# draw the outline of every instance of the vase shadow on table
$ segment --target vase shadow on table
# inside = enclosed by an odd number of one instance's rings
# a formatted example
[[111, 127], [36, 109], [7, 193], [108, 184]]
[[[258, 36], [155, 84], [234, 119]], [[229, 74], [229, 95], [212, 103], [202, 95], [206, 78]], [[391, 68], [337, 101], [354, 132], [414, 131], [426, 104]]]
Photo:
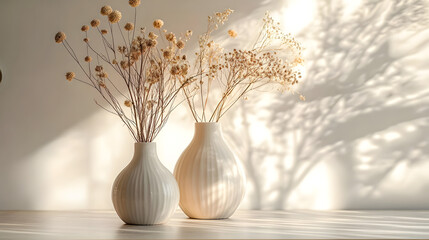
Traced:
[[[418, 169], [428, 165], [429, 149], [427, 135], [429, 131], [429, 96], [427, 80], [417, 72], [409, 69], [415, 62], [406, 61], [415, 54], [428, 49], [428, 34], [412, 39], [398, 40], [398, 35], [403, 32], [412, 38], [421, 33], [428, 25], [424, 1], [397, 1], [365, 1], [352, 12], [346, 12], [345, 6], [333, 1], [318, 1], [316, 17], [312, 23], [297, 37], [310, 45], [307, 49], [306, 75], [300, 90], [308, 99], [304, 102], [299, 102], [297, 95], [282, 95], [270, 99], [263, 93], [240, 103], [230, 114], [229, 119], [240, 119], [242, 127], [238, 130], [237, 125], [224, 126], [228, 136], [244, 163], [250, 189], [245, 206], [254, 209], [287, 209], [291, 208], [346, 209], [374, 208], [379, 209], [408, 209], [429, 208], [429, 203], [423, 200], [429, 197], [429, 178], [419, 178], [425, 175]], [[428, 65], [417, 65], [417, 70], [428, 71]], [[408, 191], [406, 197], [402, 191]]]

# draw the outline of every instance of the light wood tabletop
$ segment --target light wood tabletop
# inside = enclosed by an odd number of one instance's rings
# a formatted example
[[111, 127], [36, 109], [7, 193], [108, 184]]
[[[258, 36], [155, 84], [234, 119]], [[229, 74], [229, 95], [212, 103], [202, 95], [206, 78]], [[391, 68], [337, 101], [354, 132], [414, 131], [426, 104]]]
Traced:
[[279, 238], [286, 239], [357, 238], [429, 238], [429, 211], [252, 211], [240, 210], [228, 220], [199, 220], [187, 218], [181, 211], [177, 211], [168, 224], [151, 226], [144, 226], [126, 225], [119, 219], [114, 211], [0, 211], [0, 239], [16, 240], [35, 239], [175, 239], [220, 239], [224, 238], [271, 239]]

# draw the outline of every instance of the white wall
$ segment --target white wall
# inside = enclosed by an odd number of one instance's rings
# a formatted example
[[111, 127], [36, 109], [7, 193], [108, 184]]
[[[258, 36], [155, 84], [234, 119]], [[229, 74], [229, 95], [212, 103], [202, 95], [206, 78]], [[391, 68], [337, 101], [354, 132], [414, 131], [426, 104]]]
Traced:
[[[241, 208], [264, 209], [429, 209], [428, 141], [429, 125], [429, 33], [427, 20], [423, 18], [427, 2], [415, 0], [406, 1], [396, 0], [375, 1], [372, 6], [365, 1], [335, 1], [297, 0], [261, 1], [257, 0], [213, 1], [146, 1], [139, 7], [139, 23], [149, 25], [155, 17], [164, 19], [167, 29], [178, 32], [193, 29], [196, 34], [204, 29], [206, 16], [228, 7], [236, 10], [227, 26], [219, 32], [218, 41], [224, 41], [229, 47], [242, 46], [256, 32], [255, 27], [266, 10], [270, 10], [277, 19], [283, 22], [285, 31], [292, 31], [306, 44], [307, 70], [301, 89], [306, 96], [307, 102], [298, 102], [296, 96], [257, 94], [242, 102], [223, 121], [224, 129], [229, 140], [245, 165], [248, 178], [248, 191]], [[82, 85], [66, 82], [63, 76], [64, 72], [77, 69], [63, 49], [52, 40], [58, 30], [65, 30], [71, 43], [81, 44], [80, 26], [97, 16], [101, 4], [109, 4], [131, 17], [127, 1], [60, 1], [48, 0], [26, 1], [0, 0], [0, 68], [3, 72], [3, 80], [0, 84], [0, 209], [111, 209], [110, 188], [114, 178], [132, 156], [132, 141], [126, 130], [115, 117], [99, 109], [93, 102], [94, 92]], [[192, 137], [193, 124], [186, 107], [181, 107], [176, 111], [158, 139], [159, 155], [164, 164], [172, 171], [176, 160]], [[236, 41], [226, 40], [225, 33], [230, 27], [236, 29], [239, 35]]]

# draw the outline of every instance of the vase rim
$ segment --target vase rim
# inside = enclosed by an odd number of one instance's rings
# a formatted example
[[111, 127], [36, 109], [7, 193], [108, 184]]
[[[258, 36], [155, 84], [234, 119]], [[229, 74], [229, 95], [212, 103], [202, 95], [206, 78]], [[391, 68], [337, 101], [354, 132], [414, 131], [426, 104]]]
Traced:
[[220, 123], [218, 122], [195, 122], [195, 125], [220, 125]]
[[156, 145], [156, 142], [135, 142], [134, 145], [137, 146], [145, 146]]

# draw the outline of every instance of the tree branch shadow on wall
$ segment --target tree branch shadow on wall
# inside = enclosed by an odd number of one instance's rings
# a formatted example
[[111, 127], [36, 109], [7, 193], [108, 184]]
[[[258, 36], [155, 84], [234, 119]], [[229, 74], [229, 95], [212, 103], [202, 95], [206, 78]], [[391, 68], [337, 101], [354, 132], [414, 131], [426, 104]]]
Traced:
[[[317, 15], [314, 22], [299, 37], [313, 44], [308, 50], [307, 73], [302, 86], [308, 101], [298, 104], [296, 96], [283, 95], [273, 99], [270, 104], [263, 94], [248, 102], [243, 101], [230, 117], [241, 119], [243, 127], [239, 133], [234, 126], [224, 126], [228, 136], [237, 149], [244, 163], [250, 188], [250, 208], [259, 209], [263, 208], [282, 209], [314, 206], [317, 197], [314, 193], [319, 186], [319, 182], [314, 182], [310, 194], [301, 194], [296, 191], [317, 165], [323, 162], [336, 169], [329, 174], [337, 175], [332, 178], [341, 183], [330, 183], [338, 186], [335, 196], [331, 196], [330, 203], [322, 204], [321, 208], [408, 208], [429, 207], [420, 197], [427, 194], [420, 190], [420, 196], [405, 197], [413, 199], [414, 205], [401, 205], [402, 196], [390, 188], [392, 176], [401, 164], [405, 164], [408, 170], [423, 164], [429, 155], [427, 135], [429, 123], [429, 92], [424, 90], [424, 83], [404, 66], [403, 61], [426, 46], [422, 43], [416, 44], [410, 53], [398, 54], [392, 38], [403, 32], [418, 34], [420, 26], [428, 26], [423, 2], [417, 0], [407, 1], [398, 0], [394, 1], [366, 1], [352, 13], [346, 13], [344, 6], [328, 1], [318, 1]], [[259, 143], [252, 132], [255, 119], [265, 124], [269, 132], [265, 143]], [[267, 172], [262, 166], [268, 161], [276, 166], [275, 172], [268, 173], [277, 176], [271, 184], [267, 184]], [[420, 189], [429, 189], [429, 180]], [[388, 200], [392, 194], [399, 198], [395, 200]], [[294, 196], [301, 204], [293, 203]]]

